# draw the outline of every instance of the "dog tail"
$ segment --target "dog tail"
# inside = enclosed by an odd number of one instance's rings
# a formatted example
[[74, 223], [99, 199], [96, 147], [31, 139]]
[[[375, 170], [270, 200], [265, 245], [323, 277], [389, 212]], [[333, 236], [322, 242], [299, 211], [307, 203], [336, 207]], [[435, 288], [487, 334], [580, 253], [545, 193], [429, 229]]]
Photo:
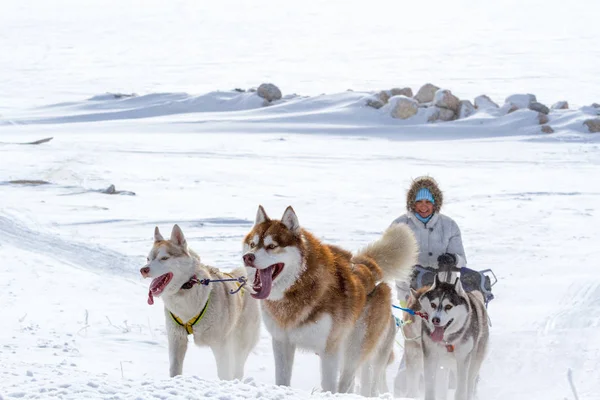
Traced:
[[409, 281], [414, 266], [417, 262], [418, 256], [418, 244], [412, 230], [405, 224], [394, 224], [383, 233], [382, 237], [368, 245], [357, 253], [353, 258], [369, 267], [371, 263], [363, 262], [364, 258], [373, 260], [376, 264], [376, 271], [372, 268], [370, 268], [374, 274], [376, 280], [393, 281], [391, 280]]

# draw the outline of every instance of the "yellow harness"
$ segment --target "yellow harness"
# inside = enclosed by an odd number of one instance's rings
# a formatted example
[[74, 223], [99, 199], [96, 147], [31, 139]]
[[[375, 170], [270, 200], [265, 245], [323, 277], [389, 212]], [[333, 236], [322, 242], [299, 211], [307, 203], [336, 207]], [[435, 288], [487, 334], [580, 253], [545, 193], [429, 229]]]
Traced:
[[193, 334], [193, 326], [199, 322], [203, 317], [208, 307], [210, 300], [210, 293], [207, 301], [200, 313], [191, 319], [186, 323], [185, 323], [178, 317], [171, 312], [169, 312], [173, 320], [179, 325], [185, 328], [188, 334]]
[[[203, 317], [208, 307], [210, 300], [210, 292], [209, 296], [205, 305], [199, 314], [194, 317], [185, 323], [178, 317], [169, 311], [170, 315], [175, 323], [185, 328], [188, 334], [193, 334], [193, 326], [199, 322]], [[234, 276], [228, 273], [223, 273], [223, 274], [232, 278], [236, 278]], [[239, 289], [243, 285], [237, 284]], [[244, 289], [242, 287], [241, 292], [243, 293]]]

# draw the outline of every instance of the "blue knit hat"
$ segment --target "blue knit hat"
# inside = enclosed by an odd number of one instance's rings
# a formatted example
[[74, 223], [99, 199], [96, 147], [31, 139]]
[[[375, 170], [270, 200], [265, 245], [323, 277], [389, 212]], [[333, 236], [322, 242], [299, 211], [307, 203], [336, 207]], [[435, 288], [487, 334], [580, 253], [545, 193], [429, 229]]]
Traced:
[[433, 196], [429, 189], [425, 188], [421, 188], [417, 193], [415, 198], [415, 202], [422, 200], [427, 200], [431, 202], [432, 204], [436, 204]]

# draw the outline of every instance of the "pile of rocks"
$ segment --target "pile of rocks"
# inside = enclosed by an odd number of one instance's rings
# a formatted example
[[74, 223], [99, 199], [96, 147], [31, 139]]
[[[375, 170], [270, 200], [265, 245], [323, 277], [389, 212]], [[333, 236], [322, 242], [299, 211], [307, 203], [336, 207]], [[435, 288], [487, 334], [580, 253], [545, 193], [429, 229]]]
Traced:
[[[537, 119], [541, 127], [541, 131], [545, 133], [551, 133], [555, 132], [548, 124], [550, 120], [548, 116], [552, 110], [569, 110], [569, 105], [567, 101], [560, 101], [549, 107], [537, 101], [536, 96], [532, 94], [515, 94], [507, 97], [503, 105], [499, 106], [488, 95], [482, 95], [475, 98], [473, 102], [469, 100], [461, 100], [448, 89], [441, 88], [430, 83], [426, 83], [413, 95], [411, 88], [407, 87], [381, 91], [368, 98], [366, 105], [378, 109], [385, 106], [393, 118], [408, 119], [418, 114], [420, 110], [425, 109], [424, 114], [428, 122], [443, 122], [467, 118], [480, 111], [485, 111], [499, 116], [509, 114], [519, 110], [527, 109], [537, 112]], [[584, 122], [590, 132], [600, 132], [600, 118], [594, 118]], [[594, 104], [598, 108], [600, 116], [600, 105]]]

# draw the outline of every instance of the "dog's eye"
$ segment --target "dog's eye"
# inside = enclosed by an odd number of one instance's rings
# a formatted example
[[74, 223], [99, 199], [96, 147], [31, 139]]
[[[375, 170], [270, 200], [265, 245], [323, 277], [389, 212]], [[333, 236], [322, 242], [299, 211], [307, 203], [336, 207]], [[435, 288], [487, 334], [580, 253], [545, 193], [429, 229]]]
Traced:
[[266, 247], [271, 250], [276, 248], [277, 246], [274, 244], [270, 244]]
[[254, 248], [256, 246], [254, 242], [251, 242], [249, 246], [251, 247], [249, 248]]
[[453, 307], [453, 306], [449, 304], [444, 307], [445, 311], [448, 311], [452, 309]]
[[164, 256], [159, 260], [164, 261], [169, 259], [169, 257], [168, 256]]
[[430, 305], [433, 309], [437, 309], [437, 305], [436, 304], [432, 302], [431, 304], [430, 302]]

